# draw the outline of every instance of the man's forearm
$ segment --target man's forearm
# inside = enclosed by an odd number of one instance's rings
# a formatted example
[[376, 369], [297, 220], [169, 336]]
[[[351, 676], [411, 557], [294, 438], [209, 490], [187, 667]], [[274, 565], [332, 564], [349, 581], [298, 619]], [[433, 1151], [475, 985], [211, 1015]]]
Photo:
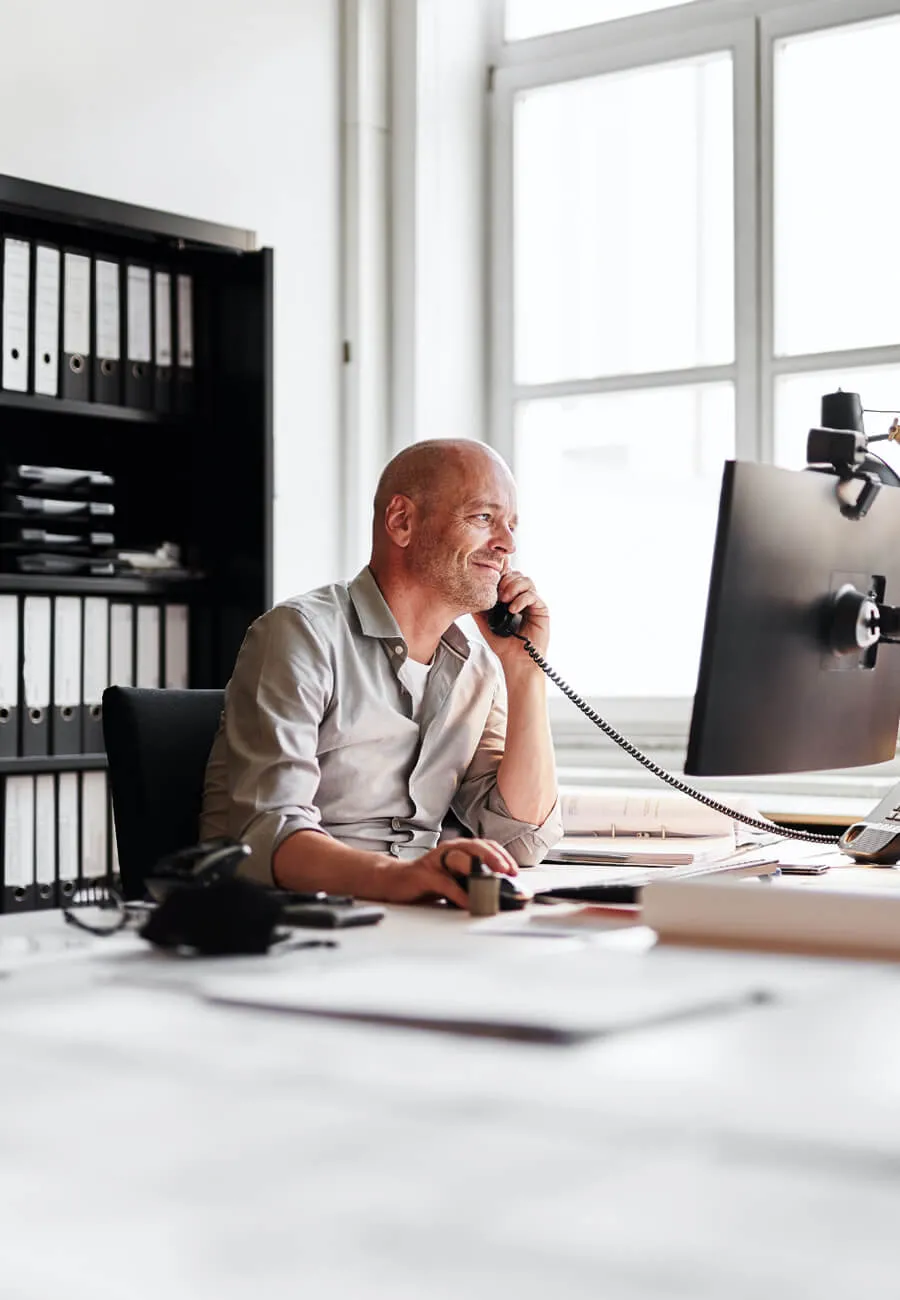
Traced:
[[277, 848], [272, 859], [273, 876], [277, 886], [284, 889], [303, 891], [321, 890], [335, 894], [346, 894], [364, 898], [383, 898], [384, 892], [382, 882], [384, 872], [396, 867], [396, 862], [388, 854], [350, 848], [327, 834], [313, 830], [301, 830], [287, 837]]
[[498, 787], [512, 817], [539, 826], [547, 818], [557, 798], [557, 785], [554, 753], [547, 711], [545, 678], [541, 670], [529, 662], [514, 672], [506, 672], [508, 711], [505, 752], [498, 769]]

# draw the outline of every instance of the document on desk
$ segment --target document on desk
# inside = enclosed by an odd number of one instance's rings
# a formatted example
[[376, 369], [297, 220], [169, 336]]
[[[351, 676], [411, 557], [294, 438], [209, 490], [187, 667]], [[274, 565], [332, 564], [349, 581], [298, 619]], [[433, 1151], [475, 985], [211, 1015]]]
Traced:
[[296, 971], [207, 978], [200, 990], [210, 1000], [317, 1016], [565, 1044], [710, 1013], [721, 1013], [772, 999], [773, 993], [761, 980], [742, 970], [711, 983], [704, 969], [690, 963], [672, 963], [664, 972], [641, 954], [610, 954], [593, 950], [517, 962], [471, 955], [464, 960], [406, 955], [371, 959], [302, 975]]
[[625, 863], [597, 861], [563, 864], [547, 863], [520, 871], [518, 879], [531, 894], [594, 885], [626, 885], [639, 887], [656, 880], [682, 880], [705, 876], [762, 876], [774, 873], [777, 867], [777, 853], [764, 850], [743, 851], [738, 850], [725, 855], [694, 859], [684, 863], [661, 864], [656, 858], [650, 857]]
[[735, 837], [733, 832], [716, 835], [667, 837], [631, 835], [602, 836], [598, 835], [567, 835], [551, 849], [542, 862], [546, 865], [564, 865], [585, 864], [636, 866], [677, 866], [728, 854], [735, 850]]

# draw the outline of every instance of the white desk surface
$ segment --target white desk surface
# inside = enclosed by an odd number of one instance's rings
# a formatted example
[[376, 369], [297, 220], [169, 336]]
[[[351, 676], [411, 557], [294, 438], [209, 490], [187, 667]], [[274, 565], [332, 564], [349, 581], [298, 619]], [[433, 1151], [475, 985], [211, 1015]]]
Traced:
[[[378, 952], [411, 954], [425, 965], [436, 951], [461, 961], [488, 949], [512, 981], [519, 962], [565, 963], [578, 941], [485, 935], [496, 924], [437, 909], [395, 907], [378, 927], [339, 932], [340, 949], [213, 962], [165, 957], [130, 935], [60, 950], [75, 935], [55, 912], [0, 919], [0, 1098], [1, 1294], [5, 1300], [221, 1300], [283, 1296], [405, 1300], [505, 1298], [738, 1300], [897, 1296], [900, 1149], [900, 965], [649, 948], [643, 958], [661, 981], [686, 961], [715, 983], [743, 965], [778, 991], [776, 1002], [562, 1047], [343, 1022], [210, 1004], [196, 995], [196, 984], [207, 972], [280, 968], [298, 973]], [[578, 952], [603, 958], [634, 943], [634, 932], [585, 939]], [[499, 917], [500, 928], [522, 926], [522, 913]]]

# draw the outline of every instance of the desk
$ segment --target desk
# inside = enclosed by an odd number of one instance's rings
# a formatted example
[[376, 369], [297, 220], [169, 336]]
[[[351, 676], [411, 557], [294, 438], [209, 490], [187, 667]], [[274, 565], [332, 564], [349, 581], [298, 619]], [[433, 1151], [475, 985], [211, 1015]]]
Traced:
[[[900, 966], [706, 952], [681, 955], [701, 965], [712, 983], [742, 962], [785, 989], [781, 1003], [565, 1048], [257, 1012], [204, 1003], [192, 989], [203, 972], [268, 963], [352, 962], [373, 951], [458, 954], [492, 942], [509, 954], [509, 978], [536, 941], [552, 954], [553, 939], [489, 938], [464, 914], [397, 906], [380, 927], [340, 933], [341, 950], [208, 962], [169, 959], [129, 936], [100, 940], [68, 957], [35, 959], [0, 979], [3, 1296], [20, 1300], [235, 1300], [253, 1296], [410, 1300], [534, 1298], [637, 1300], [674, 1295], [700, 1300], [897, 1295], [897, 1170], [900, 1159]], [[57, 942], [65, 929], [58, 912], [0, 919], [0, 959], [16, 935]], [[544, 960], [566, 961], [566, 945]]]

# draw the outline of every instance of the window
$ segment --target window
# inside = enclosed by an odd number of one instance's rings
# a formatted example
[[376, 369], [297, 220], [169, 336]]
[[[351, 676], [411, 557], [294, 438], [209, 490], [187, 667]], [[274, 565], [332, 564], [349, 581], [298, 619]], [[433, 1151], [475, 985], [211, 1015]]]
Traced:
[[522, 91], [514, 104], [514, 336], [516, 381], [527, 384], [724, 364], [734, 356], [732, 100], [732, 62], [726, 53]]
[[734, 455], [733, 385], [723, 383], [640, 389], [520, 403], [517, 408], [514, 457], [521, 512], [517, 563], [533, 576], [553, 615], [553, 664], [580, 693], [596, 696], [638, 696], [651, 684], [656, 696], [686, 695], [694, 691], [723, 460]]
[[774, 42], [774, 251], [775, 353], [778, 357], [880, 346], [898, 339], [896, 263], [900, 178], [890, 159], [896, 142], [896, 97], [893, 84], [900, 55], [900, 16], [779, 39]]
[[545, 0], [507, 0], [505, 11], [505, 35], [507, 40], [516, 40], [554, 32], [558, 32], [683, 4], [685, 0], [555, 0], [552, 4]]
[[[869, 433], [885, 432], [900, 401], [900, 336], [893, 316], [897, 295], [894, 217], [900, 209], [900, 178], [894, 168], [893, 70], [900, 59], [900, 0], [814, 0], [777, 9], [772, 0], [707, 0], [701, 7], [624, 0], [542, 3], [506, 0], [506, 40], [543, 35], [532, 47], [503, 46], [493, 81], [493, 283], [492, 438], [512, 462], [520, 485], [520, 564], [534, 574], [554, 613], [552, 661], [573, 685], [639, 740], [649, 704], [685, 733], [696, 677], [723, 459], [736, 455], [799, 467], [823, 394], [839, 387], [861, 392]], [[900, 447], [884, 441], [873, 448], [900, 471]], [[581, 25], [577, 44], [563, 33]]]

